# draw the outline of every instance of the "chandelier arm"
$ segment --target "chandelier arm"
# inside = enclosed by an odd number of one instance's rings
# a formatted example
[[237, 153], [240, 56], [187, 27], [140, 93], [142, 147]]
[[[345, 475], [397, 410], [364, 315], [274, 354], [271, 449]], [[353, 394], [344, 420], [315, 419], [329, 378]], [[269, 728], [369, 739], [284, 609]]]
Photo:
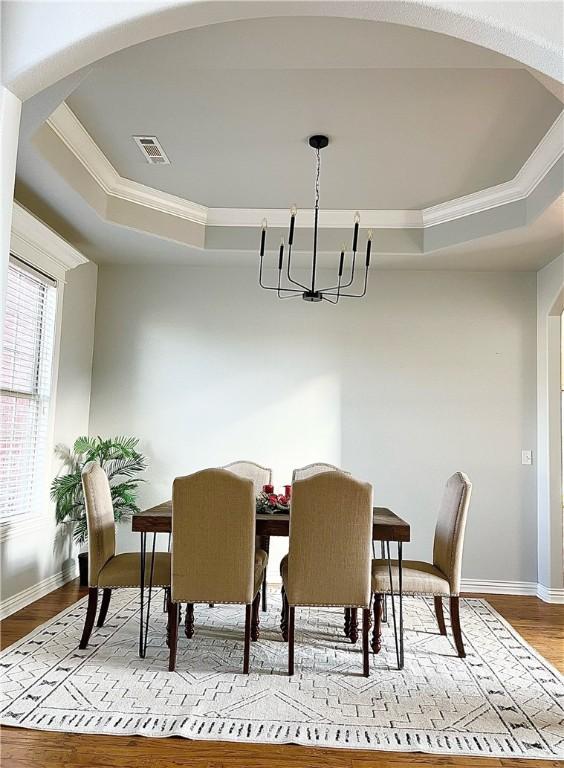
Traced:
[[276, 286], [270, 286], [266, 285], [262, 282], [263, 257], [260, 258], [259, 281], [260, 287], [267, 290], [292, 292], [296, 294], [300, 294], [303, 292], [300, 290], [294, 289]]
[[290, 282], [298, 286], [302, 289], [306, 291], [308, 290], [306, 286], [299, 282], [293, 279], [290, 274], [291, 252], [292, 248], [292, 244], [289, 244], [288, 254], [287, 269], [287, 277]]
[[[368, 271], [368, 267], [365, 268], [364, 287], [363, 292], [359, 294], [343, 293], [338, 294], [342, 297], [361, 298], [365, 296], [367, 289]], [[338, 295], [334, 293], [329, 293], [329, 295], [336, 296]]]
[[340, 288], [348, 288], [352, 283], [354, 279], [355, 262], [356, 258], [356, 251], [353, 255], [351, 274], [351, 276], [348, 282], [342, 284], [339, 280], [339, 285], [328, 287], [330, 288], [321, 289], [320, 288], [321, 292], [325, 293], [335, 291]]

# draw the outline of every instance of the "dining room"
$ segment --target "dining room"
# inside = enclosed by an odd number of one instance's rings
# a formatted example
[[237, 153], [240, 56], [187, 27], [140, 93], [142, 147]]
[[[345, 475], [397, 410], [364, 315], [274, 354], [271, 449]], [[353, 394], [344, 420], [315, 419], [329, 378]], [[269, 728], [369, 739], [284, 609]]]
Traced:
[[[162, 766], [351, 768], [397, 766], [558, 766], [564, 761], [564, 577], [562, 491], [563, 462], [564, 152], [561, 85], [549, 58], [534, 60], [535, 19], [498, 21], [496, 43], [477, 25], [461, 31], [455, 19], [430, 7], [424, 23], [393, 15], [390, 4], [350, 4], [337, 15], [312, 7], [306, 15], [257, 1], [250, 17], [238, 1], [235, 17], [206, 1], [193, 19], [192, 2], [127, 21], [92, 11], [106, 32], [84, 30], [74, 64], [47, 51], [41, 69], [11, 84], [20, 104], [3, 285], [0, 435], [0, 755], [9, 768]], [[24, 20], [67, 29], [60, 4], [3, 4], [3, 35], [20, 35]], [[545, 3], [546, 30], [563, 18], [560, 3]], [[7, 71], [24, 72], [15, 48], [7, 46]]]

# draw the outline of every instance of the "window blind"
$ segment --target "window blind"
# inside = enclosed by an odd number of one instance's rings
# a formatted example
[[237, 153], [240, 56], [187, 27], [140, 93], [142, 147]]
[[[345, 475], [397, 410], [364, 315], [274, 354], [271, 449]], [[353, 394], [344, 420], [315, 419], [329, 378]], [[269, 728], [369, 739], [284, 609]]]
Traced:
[[54, 343], [56, 300], [56, 282], [11, 256], [8, 273], [0, 371], [0, 521], [5, 522], [21, 520], [39, 515], [44, 501], [43, 495], [44, 486]]

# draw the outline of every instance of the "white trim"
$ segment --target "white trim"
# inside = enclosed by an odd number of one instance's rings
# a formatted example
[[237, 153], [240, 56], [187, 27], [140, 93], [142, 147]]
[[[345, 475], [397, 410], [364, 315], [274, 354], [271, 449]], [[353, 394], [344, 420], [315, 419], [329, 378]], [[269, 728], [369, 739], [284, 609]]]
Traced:
[[66, 271], [89, 261], [81, 253], [18, 203], [14, 200], [12, 220], [10, 251], [27, 263], [59, 281], [64, 281]]
[[[461, 592], [472, 594], [513, 595], [532, 596], [537, 597], [547, 603], [564, 604], [564, 589], [551, 589], [535, 582], [491, 580], [461, 579]], [[268, 585], [272, 588], [280, 589], [282, 583], [279, 577], [276, 579], [268, 579]]]
[[564, 604], [564, 588], [549, 588], [541, 584], [537, 584], [537, 596], [542, 600], [549, 603]]
[[207, 217], [207, 207], [198, 204], [144, 185], [120, 176], [114, 167], [67, 104], [63, 101], [48, 118], [47, 123], [93, 178], [107, 195], [111, 196], [200, 224], [205, 224]]
[[526, 595], [537, 596], [537, 584], [534, 582], [491, 580], [461, 579], [461, 592], [474, 593], [500, 594], [515, 595]]
[[[63, 101], [46, 122], [107, 195], [203, 225], [229, 227], [258, 227], [263, 218], [268, 218], [269, 226], [284, 227], [288, 226], [289, 211], [285, 209], [211, 208], [121, 177], [67, 104]], [[362, 226], [384, 229], [426, 228], [475, 214], [524, 199], [529, 196], [563, 154], [564, 110], [558, 117], [513, 179], [495, 186], [421, 210], [361, 210]], [[325, 210], [320, 212], [320, 226], [324, 228], [350, 228], [355, 211], [343, 210]], [[312, 209], [298, 211], [296, 227], [311, 227]]]
[[461, 584], [461, 591], [469, 593], [503, 594], [510, 595], [528, 595], [537, 597], [545, 602], [559, 604], [564, 604], [564, 588], [548, 588], [539, 583], [533, 582], [507, 581], [492, 580], [486, 581], [471, 579], [462, 579]]
[[564, 130], [564, 110], [559, 115], [517, 174], [512, 180], [471, 194], [424, 209], [421, 213], [424, 227], [433, 226], [525, 199], [530, 195], [564, 153], [564, 144], [562, 137]]
[[60, 572], [46, 578], [34, 585], [23, 590], [9, 598], [0, 601], [0, 620], [1, 620], [41, 598], [70, 581], [77, 577], [78, 573], [78, 565], [75, 560], [73, 563], [65, 568]]

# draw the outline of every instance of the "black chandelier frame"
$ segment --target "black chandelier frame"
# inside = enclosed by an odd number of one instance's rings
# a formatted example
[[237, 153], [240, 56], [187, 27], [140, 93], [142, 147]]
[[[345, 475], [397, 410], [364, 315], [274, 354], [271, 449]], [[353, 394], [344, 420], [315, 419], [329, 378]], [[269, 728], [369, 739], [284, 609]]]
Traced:
[[362, 293], [349, 293], [345, 291], [354, 283], [359, 231], [360, 217], [359, 212], [355, 213], [352, 241], [350, 271], [347, 282], [343, 282], [347, 252], [345, 244], [341, 250], [338, 271], [338, 280], [336, 285], [320, 289], [316, 286], [318, 261], [318, 232], [320, 189], [320, 151], [330, 143], [326, 135], [314, 135], [309, 138], [309, 144], [316, 152], [315, 198], [311, 276], [311, 282], [308, 287], [291, 276], [291, 259], [297, 208], [293, 205], [290, 212], [290, 218], [285, 276], [292, 287], [282, 285], [282, 274], [284, 267], [285, 242], [283, 237], [279, 248], [278, 263], [278, 282], [274, 287], [263, 283], [263, 265], [268, 224], [265, 218], [262, 223], [260, 249], [259, 284], [261, 288], [276, 292], [279, 299], [285, 299], [301, 297], [306, 301], [311, 302], [326, 301], [336, 305], [342, 297], [351, 298], [361, 298], [366, 295], [371, 254], [372, 230], [368, 230], [363, 286]]

